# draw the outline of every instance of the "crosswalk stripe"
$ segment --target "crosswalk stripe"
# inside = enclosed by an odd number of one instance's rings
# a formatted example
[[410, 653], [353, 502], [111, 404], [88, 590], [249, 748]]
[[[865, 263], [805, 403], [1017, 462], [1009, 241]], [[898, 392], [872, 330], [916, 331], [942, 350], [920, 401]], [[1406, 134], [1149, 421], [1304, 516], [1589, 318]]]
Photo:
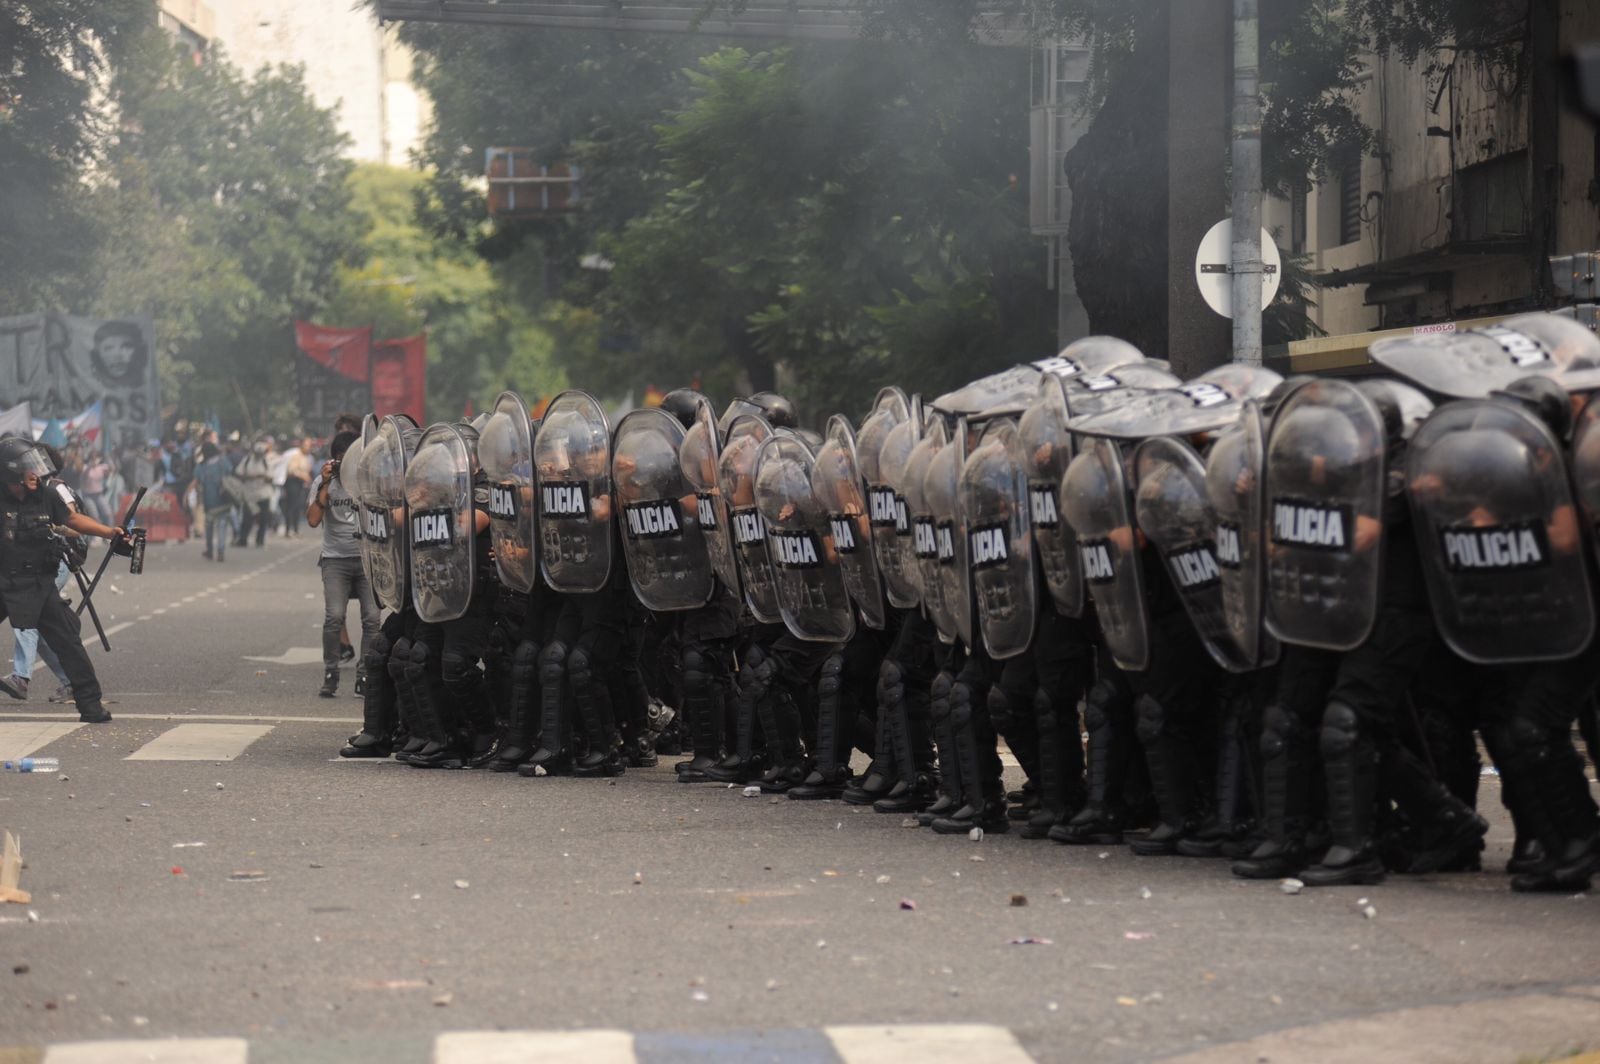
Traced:
[[148, 1062], [152, 1064], [248, 1064], [248, 1041], [235, 1038], [187, 1038], [167, 1040], [135, 1040], [64, 1043], [50, 1046], [43, 1059], [43, 1064], [128, 1064], [132, 1062]]
[[0, 721], [0, 760], [12, 760], [23, 757], [85, 726], [76, 722], [24, 721]]
[[636, 1064], [633, 1034], [618, 1030], [585, 1030], [581, 1031], [508, 1031], [450, 1032], [439, 1035], [435, 1043], [434, 1064], [520, 1064], [537, 1061], [541, 1064]]
[[905, 1061], [915, 1061], [919, 1064], [966, 1064], [971, 1061], [983, 1061], [987, 1064], [1032, 1064], [1032, 1059], [1007, 1028], [991, 1025], [936, 1025], [887, 1026], [866, 1025], [832, 1026], [823, 1028], [845, 1064], [900, 1064]]
[[229, 761], [241, 754], [254, 742], [273, 730], [272, 725], [196, 723], [184, 723], [171, 729], [129, 755], [125, 760], [190, 761]]

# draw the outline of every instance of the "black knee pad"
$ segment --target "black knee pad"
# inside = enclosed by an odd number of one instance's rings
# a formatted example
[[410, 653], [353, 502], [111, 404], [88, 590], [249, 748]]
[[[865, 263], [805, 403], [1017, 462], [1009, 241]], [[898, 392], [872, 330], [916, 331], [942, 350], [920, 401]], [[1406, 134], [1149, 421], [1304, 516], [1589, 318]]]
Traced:
[[368, 650], [363, 657], [363, 668], [367, 675], [376, 676], [386, 667], [393, 644], [381, 631], [375, 634], [370, 642]]
[[817, 689], [819, 697], [824, 700], [829, 700], [837, 697], [843, 685], [844, 657], [842, 653], [833, 653], [828, 656], [821, 665]]
[[544, 682], [559, 682], [564, 675], [565, 665], [568, 655], [568, 649], [565, 643], [558, 640], [545, 645], [539, 653], [538, 663], [540, 679]]
[[1360, 720], [1354, 709], [1342, 703], [1335, 702], [1328, 704], [1323, 716], [1319, 747], [1324, 757], [1340, 756], [1352, 750], [1361, 739]]
[[1113, 714], [1120, 710], [1122, 701], [1121, 694], [1116, 684], [1107, 680], [1100, 680], [1093, 685], [1085, 700], [1085, 724], [1088, 731], [1093, 732], [1104, 730], [1111, 726]]
[[930, 686], [930, 706], [932, 716], [937, 720], [943, 721], [948, 719], [950, 714], [950, 701], [954, 685], [954, 675], [947, 670], [941, 670], [936, 675]]
[[1295, 737], [1297, 729], [1295, 717], [1285, 710], [1281, 704], [1275, 702], [1268, 705], [1264, 711], [1260, 747], [1262, 755], [1267, 758], [1282, 756], [1287, 750]]
[[1041, 688], [1035, 691], [1033, 698], [1033, 709], [1037, 720], [1053, 719], [1055, 712], [1055, 702], [1047, 690]]
[[967, 727], [973, 720], [973, 708], [972, 691], [966, 682], [954, 681], [951, 687], [949, 699], [949, 712], [952, 725], [958, 729]]
[[1523, 716], [1517, 715], [1508, 719], [1495, 729], [1505, 752], [1513, 758], [1548, 744], [1551, 737], [1549, 731]]
[[460, 650], [452, 649], [441, 654], [441, 665], [442, 675], [446, 683], [469, 682], [481, 675], [477, 673], [477, 661]]
[[739, 673], [738, 684], [740, 698], [749, 700], [752, 705], [759, 703], [770, 689], [776, 673], [777, 665], [774, 659], [764, 654], [748, 656]]
[[1158, 741], [1164, 734], [1167, 724], [1167, 714], [1160, 702], [1150, 695], [1140, 695], [1135, 704], [1137, 719], [1137, 733], [1141, 741], [1148, 744]]
[[568, 653], [566, 660], [567, 675], [575, 689], [588, 688], [592, 681], [592, 660], [588, 651], [580, 646], [571, 649]]
[[411, 659], [412, 644], [409, 638], [401, 637], [395, 641], [387, 657], [386, 665], [391, 677], [398, 681], [405, 677], [405, 670]]
[[431, 651], [428, 644], [414, 641], [411, 645], [409, 654], [403, 664], [403, 675], [408, 682], [418, 683], [423, 681], [428, 670]]
[[686, 692], [701, 694], [709, 688], [712, 673], [710, 661], [699, 647], [685, 647], [681, 654], [682, 682]]
[[987, 697], [987, 705], [991, 723], [996, 730], [1003, 732], [1009, 731], [1013, 723], [1011, 709], [1011, 700], [1004, 690], [997, 684], [990, 688]]
[[897, 660], [886, 659], [880, 665], [876, 692], [880, 705], [892, 705], [902, 701], [905, 695], [904, 672]]
[[533, 640], [524, 640], [517, 645], [511, 656], [511, 668], [514, 683], [534, 683], [538, 673], [540, 647]]

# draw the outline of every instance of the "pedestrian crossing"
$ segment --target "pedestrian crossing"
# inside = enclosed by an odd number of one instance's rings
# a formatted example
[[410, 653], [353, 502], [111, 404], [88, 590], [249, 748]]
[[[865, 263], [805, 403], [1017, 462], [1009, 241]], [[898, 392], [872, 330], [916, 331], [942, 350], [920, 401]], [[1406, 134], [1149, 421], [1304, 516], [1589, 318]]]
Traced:
[[[563, 1031], [452, 1031], [438, 1034], [433, 1041], [432, 1061], [437, 1064], [670, 1064], [687, 1060], [776, 1061], [785, 1064], [947, 1064], [1032, 1064], [1033, 1060], [1007, 1027], [978, 1024], [906, 1024], [902, 1025], [848, 1025], [806, 1029], [705, 1032], [632, 1032], [614, 1029]], [[157, 1064], [248, 1064], [251, 1044], [240, 1038], [179, 1038], [167, 1039], [91, 1041], [55, 1044], [22, 1059], [39, 1059], [44, 1064], [119, 1064], [132, 1060]]]
[[[252, 745], [275, 730], [275, 725], [255, 723], [184, 722], [176, 724], [123, 758], [130, 761], [184, 761], [227, 762], [239, 757]], [[52, 744], [90, 726], [76, 722], [50, 721], [0, 721], [0, 761], [14, 760], [33, 755]]]

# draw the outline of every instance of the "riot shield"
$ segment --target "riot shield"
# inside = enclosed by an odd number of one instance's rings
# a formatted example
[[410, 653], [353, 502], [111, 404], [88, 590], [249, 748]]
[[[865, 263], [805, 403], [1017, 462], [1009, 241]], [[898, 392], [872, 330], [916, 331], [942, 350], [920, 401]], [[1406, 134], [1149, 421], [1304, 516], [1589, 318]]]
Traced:
[[938, 552], [937, 522], [926, 488], [926, 475], [933, 458], [950, 438], [943, 419], [935, 417], [926, 427], [906, 458], [896, 492], [904, 497], [911, 529], [916, 578], [920, 602], [925, 613], [948, 641], [954, 641], [956, 632], [952, 609], [946, 599], [943, 586], [937, 578]]
[[1245, 661], [1264, 667], [1275, 662], [1281, 650], [1277, 640], [1263, 629], [1265, 554], [1263, 545], [1264, 431], [1259, 404], [1253, 400], [1246, 401], [1237, 426], [1221, 435], [1212, 447], [1206, 461], [1206, 491], [1215, 519], [1215, 539], [1222, 605], [1229, 636]]
[[960, 480], [967, 453], [968, 426], [962, 418], [948, 440], [929, 460], [923, 479], [925, 505], [932, 518], [935, 552], [932, 579], [937, 582], [946, 622], [942, 629], [946, 637], [975, 650], [978, 646], [974, 632], [974, 607], [966, 520], [961, 505]]
[[1123, 455], [1119, 444], [1105, 437], [1085, 438], [1066, 472], [1062, 487], [1062, 513], [1076, 533], [1083, 576], [1110, 653], [1119, 667], [1138, 672], [1149, 666], [1150, 643], [1148, 614], [1141, 570], [1139, 534], [1135, 526]]
[[472, 463], [467, 443], [454, 425], [440, 423], [426, 429], [404, 473], [412, 596], [420, 620], [435, 624], [460, 618], [467, 610], [473, 593], [475, 573], [475, 529], [472, 493]]
[[1217, 553], [1215, 519], [1206, 494], [1206, 469], [1189, 443], [1172, 437], [1157, 437], [1140, 442], [1134, 453], [1135, 479], [1135, 516], [1137, 524], [1158, 551], [1194, 627], [1213, 659], [1229, 672], [1247, 672], [1257, 665], [1233, 639], [1222, 598], [1221, 569]]
[[1582, 508], [1592, 544], [1600, 551], [1600, 404], [1591, 397], [1576, 420], [1572, 438], [1570, 470], [1577, 501]]
[[1099, 412], [1128, 399], [1128, 389], [1150, 390], [1180, 389], [1184, 381], [1147, 360], [1114, 367], [1100, 374], [1067, 378], [1063, 382], [1066, 386], [1072, 416], [1077, 417]]
[[1134, 345], [1110, 336], [1095, 335], [1081, 338], [1066, 346], [1056, 356], [1036, 361], [1031, 364], [1042, 373], [1066, 380], [1097, 376], [1119, 367], [1145, 361], [1144, 355]]
[[400, 612], [411, 605], [409, 588], [410, 566], [409, 537], [406, 520], [405, 470], [409, 456], [405, 440], [409, 422], [391, 414], [379, 424], [374, 439], [363, 451], [363, 473], [359, 481], [365, 492], [365, 524], [362, 530], [365, 543], [370, 546], [370, 576], [375, 596], [384, 607]]
[[523, 398], [515, 391], [503, 391], [480, 431], [478, 446], [479, 462], [488, 481], [490, 530], [496, 567], [501, 583], [517, 592], [530, 593], [539, 574], [535, 546], [538, 542], [537, 531], [531, 421]]
[[755, 485], [756, 504], [764, 520], [780, 610], [786, 628], [797, 638], [814, 642], [843, 643], [855, 633], [855, 612], [840, 565], [827, 509], [814, 490], [814, 455], [805, 441], [797, 436], [780, 432], [764, 441], [757, 451]]
[[363, 481], [365, 473], [364, 455], [368, 442], [376, 437], [376, 420], [369, 414], [364, 417], [361, 431], [347, 449], [340, 462], [337, 477], [340, 485], [353, 501], [357, 523], [356, 536], [364, 573], [370, 583], [371, 577], [370, 548], [365, 538], [364, 531], [368, 520], [364, 501], [366, 490]]
[[619, 423], [613, 444], [612, 471], [629, 577], [638, 599], [650, 610], [666, 612], [694, 609], [706, 604], [714, 593], [715, 581], [705, 538], [700, 528], [698, 499], [683, 473], [680, 461], [681, 446], [686, 434], [678, 420], [660, 409], [646, 408], [629, 412]]
[[977, 628], [989, 656], [1000, 660], [1022, 654], [1031, 646], [1038, 607], [1030, 518], [1029, 479], [1024, 469], [1016, 424], [1007, 419], [989, 425], [980, 443], [966, 461], [960, 473], [960, 508], [966, 519], [967, 557], [976, 600]]
[[722, 496], [729, 508], [733, 544], [746, 606], [760, 623], [775, 624], [783, 620], [770, 554], [766, 529], [755, 495], [755, 465], [760, 445], [774, 434], [770, 425], [758, 415], [742, 414], [730, 423], [718, 468], [718, 478]]
[[887, 622], [885, 601], [874, 553], [867, 505], [866, 486], [858, 461], [854, 434], [847, 418], [836, 414], [828, 422], [823, 445], [817, 453], [812, 476], [814, 492], [827, 511], [834, 550], [838, 557], [846, 588], [868, 627], [882, 630]]
[[1470, 662], [1493, 664], [1555, 660], [1573, 657], [1587, 646], [1594, 635], [1594, 608], [1581, 527], [1559, 442], [1543, 422], [1523, 409], [1504, 402], [1473, 400], [1443, 404], [1417, 430], [1407, 454], [1407, 489], [1437, 629], [1450, 648]]
[[1455, 398], [1484, 398], [1519, 378], [1532, 375], [1551, 375], [1571, 390], [1585, 390], [1600, 386], [1600, 339], [1577, 322], [1548, 314], [1528, 314], [1470, 331], [1391, 338], [1373, 343], [1368, 352], [1374, 362], [1434, 393]]
[[1060, 482], [1073, 456], [1073, 438], [1067, 430], [1067, 400], [1062, 381], [1052, 376], [1042, 379], [1037, 397], [1020, 419], [1017, 432], [1019, 465], [1027, 479], [1032, 539], [1047, 588], [1059, 613], [1067, 617], [1082, 616], [1084, 593], [1076, 536], [1069, 523], [1060, 519]]
[[679, 452], [680, 466], [686, 481], [696, 495], [698, 521], [713, 569], [720, 580], [737, 597], [742, 595], [728, 509], [719, 485], [718, 468], [721, 452], [721, 439], [715, 414], [709, 402], [702, 399], [696, 404], [695, 423], [687, 430]]
[[549, 586], [560, 592], [595, 592], [605, 587], [611, 572], [613, 503], [610, 473], [610, 432], [606, 415], [597, 401], [585, 392], [571, 389], [556, 396], [548, 406], [533, 444], [540, 507], [538, 525], [541, 570]]
[[1265, 526], [1267, 561], [1266, 625], [1273, 635], [1286, 642], [1338, 651], [1356, 648], [1367, 638], [1376, 619], [1381, 573], [1385, 471], [1385, 433], [1381, 415], [1372, 401], [1353, 385], [1336, 379], [1316, 379], [1299, 386], [1278, 409], [1267, 441]]
[[1128, 439], [1140, 439], [1162, 435], [1180, 436], [1215, 430], [1236, 421], [1244, 399], [1265, 397], [1282, 379], [1281, 375], [1260, 367], [1225, 365], [1206, 372], [1176, 389], [1143, 392], [1126, 398], [1107, 409], [1088, 415], [1075, 413], [1068, 426], [1074, 433]]
[[916, 607], [921, 601], [921, 581], [905, 486], [905, 467], [913, 448], [922, 436], [923, 417], [919, 400], [903, 406], [905, 395], [885, 389], [858, 437], [858, 453], [868, 485], [868, 500], [875, 556], [890, 604], [898, 608]]

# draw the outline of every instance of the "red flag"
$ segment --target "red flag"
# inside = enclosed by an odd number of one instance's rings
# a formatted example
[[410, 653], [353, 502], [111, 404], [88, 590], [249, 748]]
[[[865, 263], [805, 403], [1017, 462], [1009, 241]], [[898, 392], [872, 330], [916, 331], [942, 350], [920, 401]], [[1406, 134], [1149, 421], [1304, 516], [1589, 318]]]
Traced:
[[382, 341], [373, 345], [370, 354], [370, 384], [374, 414], [380, 418], [392, 413], [406, 413], [419, 424], [425, 424], [426, 364], [426, 334], [400, 339]]
[[352, 329], [323, 326], [297, 320], [294, 324], [297, 345], [308, 357], [352, 381], [365, 382], [368, 377], [368, 364], [372, 330], [370, 326]]

